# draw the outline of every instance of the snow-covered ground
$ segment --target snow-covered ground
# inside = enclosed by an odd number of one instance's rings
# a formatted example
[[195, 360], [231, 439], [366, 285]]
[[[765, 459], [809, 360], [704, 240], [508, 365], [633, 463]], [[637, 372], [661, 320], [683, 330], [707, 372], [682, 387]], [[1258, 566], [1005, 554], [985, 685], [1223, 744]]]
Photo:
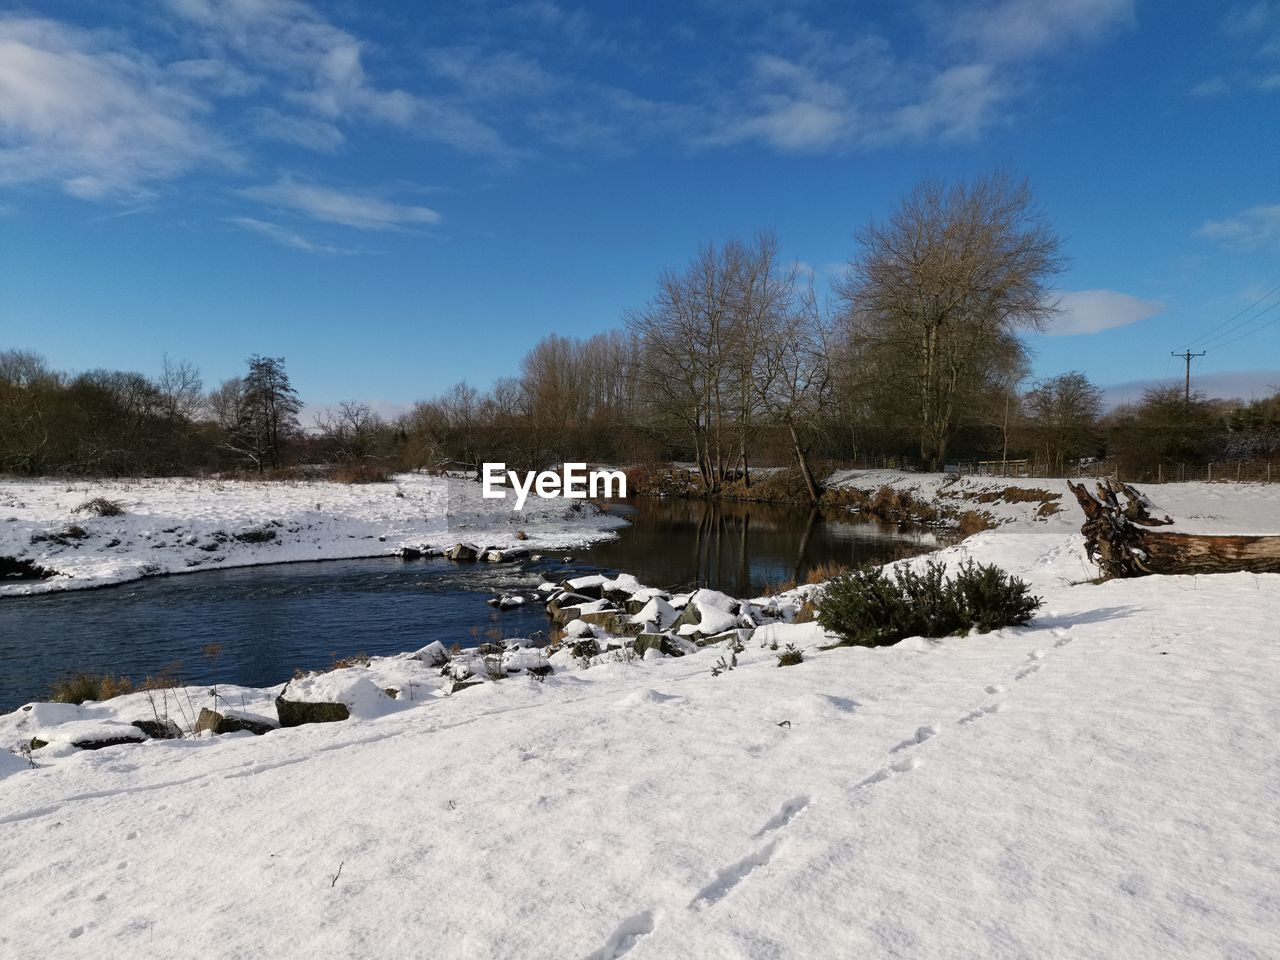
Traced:
[[[1239, 574], [1092, 583], [1069, 501], [1065, 516], [1036, 521], [1026, 512], [941, 554], [997, 563], [1028, 580], [1046, 601], [1034, 626], [936, 642], [912, 638], [888, 649], [824, 649], [815, 624], [764, 625], [747, 642], [735, 669], [712, 673], [729, 652], [719, 644], [679, 658], [601, 660], [586, 670], [565, 665], [541, 681], [525, 674], [440, 696], [438, 672], [411, 658], [389, 658], [314, 683], [362, 683], [350, 720], [279, 730], [75, 750], [53, 734], [74, 719], [69, 740], [106, 721], [150, 714], [143, 694], [78, 709], [41, 705], [0, 718], [0, 743], [50, 734], [34, 761], [0, 751], [0, 955], [6, 957], [700, 957], [1266, 958], [1280, 956], [1280, 644], [1280, 576]], [[1218, 529], [1280, 534], [1280, 505], [1272, 488], [1188, 485], [1151, 490], [1160, 507]], [[275, 691], [222, 689], [224, 702], [266, 715]], [[802, 648], [804, 662], [780, 669], [773, 641]]]
[[[394, 483], [351, 485], [328, 482], [260, 482], [178, 479], [75, 482], [43, 481], [0, 481], [0, 556], [28, 560], [59, 574], [51, 579], [0, 583], [0, 594], [28, 594], [106, 585], [151, 575], [303, 560], [341, 559], [395, 554], [404, 547], [441, 549], [463, 540], [500, 548], [555, 549], [600, 539], [624, 524], [581, 501], [529, 499], [522, 511], [513, 511], [511, 499], [483, 499], [478, 482], [407, 474], [396, 476]], [[116, 517], [76, 509], [96, 497], [117, 503], [125, 512]]]

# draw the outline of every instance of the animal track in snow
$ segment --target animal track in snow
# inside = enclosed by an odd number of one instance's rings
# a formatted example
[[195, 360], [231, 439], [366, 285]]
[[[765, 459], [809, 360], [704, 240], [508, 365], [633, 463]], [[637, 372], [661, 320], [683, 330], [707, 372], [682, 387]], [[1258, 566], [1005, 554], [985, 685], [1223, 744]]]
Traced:
[[767, 821], [754, 836], [758, 839], [768, 833], [779, 829], [785, 826], [809, 805], [808, 796], [800, 795], [784, 802], [777, 813]]
[[717, 871], [716, 878], [698, 892], [689, 905], [690, 910], [702, 910], [715, 905], [758, 868], [768, 863], [780, 842], [776, 839], [741, 860]]
[[623, 919], [601, 947], [587, 956], [586, 960], [613, 960], [628, 953], [639, 940], [653, 931], [655, 926], [654, 915], [650, 912], [644, 911]]
[[85, 926], [76, 926], [70, 929], [68, 936], [72, 939], [79, 938], [85, 931]]
[[1054, 647], [1059, 648], [1064, 647], [1072, 642], [1072, 638], [1068, 636], [1063, 636], [1055, 642]]
[[980, 706], [959, 719], [958, 723], [965, 724], [972, 723], [986, 716], [1000, 712], [1005, 708], [1005, 704], [1001, 702], [997, 702], [991, 704]]
[[881, 768], [859, 783], [856, 787], [861, 788], [885, 781], [895, 776], [915, 769], [921, 765], [919, 758], [914, 756], [910, 756]]
[[911, 748], [923, 743], [939, 733], [938, 727], [932, 725], [926, 725], [918, 728], [914, 735], [891, 748], [890, 752], [895, 753]]
[[1005, 692], [1007, 689], [1003, 684], [992, 684], [984, 687], [984, 692], [991, 694], [997, 694]]

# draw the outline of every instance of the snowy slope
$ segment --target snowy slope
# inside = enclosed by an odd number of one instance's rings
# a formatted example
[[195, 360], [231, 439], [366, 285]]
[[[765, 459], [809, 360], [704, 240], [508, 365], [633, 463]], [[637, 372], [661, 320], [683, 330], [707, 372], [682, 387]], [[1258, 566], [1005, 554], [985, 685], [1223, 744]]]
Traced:
[[[833, 473], [825, 482], [832, 487], [846, 486], [874, 492], [884, 485], [960, 511], [971, 509], [989, 514], [998, 523], [1031, 524], [1030, 528], [1061, 533], [1077, 531], [1084, 518], [1064, 479], [963, 476], [913, 473], [893, 470], [846, 470]], [[1176, 522], [1170, 531], [1203, 534], [1280, 534], [1280, 484], [1242, 483], [1169, 483], [1136, 486], [1154, 504], [1153, 515], [1170, 515]], [[1036, 519], [1039, 502], [980, 501], [982, 494], [994, 495], [1009, 488], [1044, 491], [1056, 496], [1060, 511], [1046, 518]], [[1095, 481], [1083, 481], [1092, 490]]]
[[[821, 650], [815, 625], [767, 626], [747, 644], [737, 669], [711, 676], [724, 649], [712, 646], [689, 656], [560, 671], [540, 682], [521, 676], [331, 724], [199, 740], [155, 741], [88, 752], [50, 745], [38, 770], [0, 752], [0, 954], [6, 957], [636, 957], [986, 957], [1262, 958], [1280, 955], [1280, 697], [1280, 576], [1159, 577], [1094, 585], [1077, 535], [1027, 520], [976, 536], [944, 554], [997, 562], [1028, 579], [1047, 602], [1035, 626], [937, 642], [912, 639], [891, 648]], [[1259, 513], [1258, 502], [1241, 490], [1202, 510], [1243, 525]], [[779, 669], [765, 633], [806, 650], [803, 664]], [[0, 736], [12, 740], [29, 731], [16, 713], [0, 718]]]
[[[324, 482], [259, 482], [177, 479], [64, 483], [53, 481], [0, 481], [0, 555], [29, 560], [59, 573], [53, 579], [0, 584], [0, 594], [29, 594], [118, 583], [144, 576], [269, 563], [390, 555], [406, 546], [418, 549], [448, 547], [462, 539], [482, 546], [554, 549], [599, 539], [625, 523], [579, 501], [530, 499], [521, 512], [512, 511], [512, 500], [482, 499], [480, 485], [471, 481], [403, 474], [392, 483], [353, 485]], [[97, 496], [119, 503], [126, 513], [102, 518], [75, 509]], [[64, 536], [68, 526], [81, 527], [85, 536]], [[253, 543], [263, 533], [271, 539]]]

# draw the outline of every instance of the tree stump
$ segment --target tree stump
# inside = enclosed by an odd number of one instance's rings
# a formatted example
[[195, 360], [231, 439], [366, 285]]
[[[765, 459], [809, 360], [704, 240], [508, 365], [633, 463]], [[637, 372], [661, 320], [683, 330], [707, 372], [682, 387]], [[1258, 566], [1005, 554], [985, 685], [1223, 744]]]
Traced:
[[1147, 528], [1174, 524], [1170, 517], [1156, 518], [1150, 514], [1151, 502], [1131, 486], [1110, 478], [1097, 483], [1096, 496], [1082, 484], [1068, 483], [1086, 517], [1082, 529], [1088, 555], [1099, 567], [1106, 578], [1136, 577], [1152, 574], [1200, 574], [1241, 572], [1280, 573], [1280, 536], [1204, 535], [1152, 530]]

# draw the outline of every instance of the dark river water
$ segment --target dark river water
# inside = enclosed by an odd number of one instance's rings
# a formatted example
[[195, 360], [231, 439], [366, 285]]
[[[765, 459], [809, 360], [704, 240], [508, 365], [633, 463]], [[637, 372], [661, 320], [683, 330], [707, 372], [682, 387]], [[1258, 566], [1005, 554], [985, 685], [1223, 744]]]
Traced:
[[[498, 592], [516, 591], [530, 597], [538, 583], [598, 571], [631, 573], [647, 585], [669, 588], [714, 587], [736, 596], [756, 595], [766, 586], [803, 578], [815, 563], [885, 561], [933, 547], [932, 535], [872, 522], [853, 522], [791, 507], [639, 498], [610, 508], [631, 521], [616, 540], [581, 549], [555, 553], [536, 563], [460, 564], [438, 559], [406, 561], [388, 558], [271, 565], [148, 579], [110, 588], [0, 600], [0, 712], [44, 696], [57, 678], [77, 672], [124, 674], [137, 680], [167, 671], [195, 684], [219, 681], [261, 687], [285, 681], [296, 669], [318, 668], [355, 653], [386, 654], [415, 649], [434, 640], [470, 646], [494, 629], [506, 636], [530, 636], [549, 627], [540, 603], [498, 614], [484, 602]], [[204, 652], [212, 643], [221, 648], [215, 656]]]

